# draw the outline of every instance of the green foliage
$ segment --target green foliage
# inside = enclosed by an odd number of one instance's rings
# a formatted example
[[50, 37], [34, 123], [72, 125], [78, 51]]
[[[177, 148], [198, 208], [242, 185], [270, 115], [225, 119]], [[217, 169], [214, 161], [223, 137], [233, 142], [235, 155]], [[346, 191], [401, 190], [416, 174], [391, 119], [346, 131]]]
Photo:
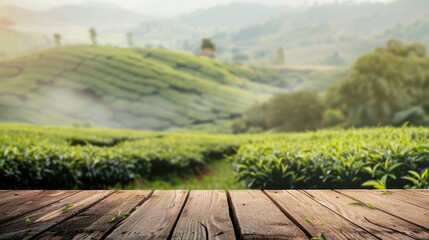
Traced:
[[214, 51], [216, 50], [216, 46], [215, 45], [212, 41], [211, 39], [204, 39], [202, 40], [201, 49], [212, 49], [210, 50]]
[[108, 223], [118, 223], [128, 218], [131, 215], [128, 213], [122, 213], [118, 214], [118, 216], [110, 218], [108, 221]]
[[429, 180], [428, 176], [429, 168], [425, 168], [427, 169], [422, 170], [420, 174], [417, 172], [413, 170], [409, 170], [408, 173], [409, 173], [408, 176], [402, 177], [402, 178], [411, 182], [412, 183], [411, 185], [407, 185], [408, 188], [429, 188]]
[[62, 127], [39, 127], [27, 125], [18, 125], [2, 124], [0, 129], [0, 188], [13, 189], [104, 189], [113, 186], [126, 186], [140, 179], [155, 180], [163, 177], [180, 175], [209, 164], [213, 161], [225, 158], [232, 160], [238, 180], [253, 188], [295, 188], [303, 189], [314, 188], [359, 188], [373, 187], [382, 189], [395, 188], [428, 188], [429, 130], [426, 128], [386, 128], [351, 130], [335, 130], [306, 133], [245, 134], [241, 135], [223, 134], [206, 134], [195, 132], [168, 133]]
[[60, 210], [65, 213], [66, 212], [67, 212], [74, 207], [74, 204], [71, 204], [70, 203], [66, 204], [66, 206], [62, 209]]
[[373, 205], [369, 203], [357, 202], [352, 202], [348, 204], [350, 205], [354, 205], [363, 206], [367, 207], [371, 209], [375, 209], [377, 208]]
[[320, 235], [316, 237], [312, 237], [311, 240], [328, 240], [328, 239], [323, 232], [321, 233], [320, 234]]
[[288, 189], [293, 188], [303, 189], [316, 188], [351, 188], [372, 187], [382, 189], [412, 187], [427, 187], [427, 172], [429, 156], [429, 142], [427, 138], [429, 131], [425, 128], [405, 128], [399, 129], [388, 128], [349, 130], [328, 130], [312, 133], [300, 133], [270, 136], [264, 144], [256, 143], [242, 146], [236, 155], [229, 158], [235, 163], [239, 181], [244, 181], [248, 187], [255, 188]]
[[97, 32], [95, 28], [90, 28], [89, 30], [91, 41], [93, 45], [97, 45]]
[[244, 120], [247, 126], [255, 126], [266, 130], [271, 129], [278, 131], [301, 131], [314, 130], [320, 127], [323, 114], [325, 107], [321, 98], [316, 92], [310, 91], [297, 91], [299, 92], [285, 93], [276, 95], [264, 104], [256, 105], [251, 108], [245, 113]]
[[79, 189], [96, 189], [105, 188], [119, 184], [128, 184], [138, 178], [148, 178], [160, 174], [191, 171], [197, 166], [202, 166], [213, 160], [222, 158], [224, 154], [232, 154], [243, 139], [225, 135], [161, 133], [163, 134], [147, 132], [95, 129], [36, 127], [21, 125], [2, 125], [0, 133], [0, 188], [10, 188]]
[[336, 109], [326, 109], [328, 110], [324, 111], [322, 119], [323, 125], [323, 126], [328, 127], [336, 126], [340, 125], [344, 122], [345, 118], [343, 114], [340, 110]]
[[61, 35], [59, 33], [55, 33], [54, 35], [54, 39], [57, 46], [60, 46], [61, 44]]
[[390, 40], [385, 48], [379, 48], [374, 51], [363, 56], [356, 62], [350, 74], [337, 84], [333, 85], [327, 94], [327, 99], [330, 106], [339, 109], [345, 113], [348, 124], [354, 126], [399, 125], [408, 122], [413, 125], [425, 125], [429, 124], [429, 102], [427, 96], [429, 89], [429, 59], [426, 55], [426, 49], [423, 45], [416, 43], [408, 45], [398, 40]]
[[[0, 121], [6, 121], [58, 125], [79, 125], [158, 130], [189, 127], [219, 121], [227, 121], [237, 116], [254, 103], [265, 99], [278, 89], [254, 82], [254, 78], [266, 76], [265, 74], [255, 73], [248, 69], [233, 65], [166, 50], [151, 50], [138, 48], [126, 49], [98, 46], [62, 46], [34, 53], [0, 62], [0, 98], [3, 103], [0, 107]], [[21, 67], [10, 68], [10, 65]], [[45, 117], [39, 116], [42, 111]]]

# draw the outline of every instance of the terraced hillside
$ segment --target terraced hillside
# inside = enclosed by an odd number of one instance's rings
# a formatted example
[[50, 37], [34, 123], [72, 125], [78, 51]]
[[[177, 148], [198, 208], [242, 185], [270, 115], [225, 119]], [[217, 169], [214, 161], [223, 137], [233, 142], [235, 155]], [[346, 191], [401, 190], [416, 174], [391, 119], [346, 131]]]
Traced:
[[38, 49], [45, 48], [50, 45], [49, 41], [43, 37], [25, 33], [13, 29], [2, 27], [0, 25], [0, 59], [9, 56], [14, 56], [18, 54], [32, 50]]
[[219, 62], [164, 50], [134, 49], [135, 50], [97, 46], [66, 46], [46, 50], [12, 59], [0, 61], [0, 121], [46, 124], [102, 126], [106, 127], [160, 130], [172, 127], [183, 127], [231, 119], [255, 102], [263, 100], [278, 89], [256, 83], [263, 76], [258, 72]]

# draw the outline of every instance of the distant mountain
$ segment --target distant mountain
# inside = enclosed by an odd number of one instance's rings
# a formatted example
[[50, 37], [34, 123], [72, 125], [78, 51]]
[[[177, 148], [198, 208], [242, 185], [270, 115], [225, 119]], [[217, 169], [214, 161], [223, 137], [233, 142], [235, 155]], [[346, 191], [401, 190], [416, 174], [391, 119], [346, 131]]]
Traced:
[[138, 28], [134, 30], [137, 43], [161, 45], [171, 49], [193, 52], [198, 49], [202, 38], [209, 37], [226, 30], [231, 31], [231, 29], [238, 29], [261, 22], [268, 20], [273, 16], [277, 16], [291, 7], [280, 6], [272, 7], [258, 4], [244, 3], [233, 3], [228, 5], [220, 5], [196, 11], [192, 13], [169, 19], [164, 19], [150, 20], [142, 22]]
[[423, 42], [428, 45], [429, 45], [429, 17], [425, 17], [427, 18], [422, 18], [410, 24], [405, 25], [399, 24], [394, 27], [387, 30], [385, 32], [382, 36], [387, 37], [394, 38], [398, 38], [407, 41], [418, 41]]
[[12, 5], [0, 5], [0, 18], [5, 17], [10, 19], [16, 23], [17, 25], [24, 26], [35, 26], [52, 25], [55, 20], [51, 18], [51, 17], [40, 12], [38, 12], [23, 8], [14, 6]]
[[372, 3], [352, 4], [348, 3], [330, 4], [326, 4], [309, 8], [303, 11], [289, 11], [266, 22], [247, 27], [232, 34], [231, 40], [235, 42], [248, 42], [253, 45], [253, 40], [263, 39], [271, 41], [284, 46], [301, 46], [315, 43], [331, 41], [338, 41], [345, 38], [362, 37], [370, 37], [398, 24], [405, 24], [410, 23], [424, 16], [429, 15], [429, 1], [423, 0], [413, 0], [412, 3], [409, 1], [399, 1], [388, 4]]
[[[286, 54], [298, 49], [311, 49], [315, 53], [320, 52], [319, 49], [323, 49], [324, 55], [302, 59], [302, 55], [288, 55], [287, 63], [300, 64], [317, 61], [322, 58], [328, 58], [341, 49], [341, 55], [345, 55], [349, 63], [353, 62], [356, 57], [366, 51], [370, 50], [381, 42], [386, 41], [385, 36], [380, 35], [388, 29], [393, 28], [399, 24], [406, 26], [421, 18], [429, 16], [429, 0], [399, 0], [388, 4], [376, 3], [336, 3], [316, 5], [311, 7], [291, 10], [286, 9], [281, 15], [274, 16], [267, 21], [257, 23], [240, 29], [221, 32], [212, 36], [216, 43], [229, 51], [245, 53], [255, 58], [265, 58], [267, 62], [279, 46], [287, 48]], [[296, 61], [297, 57], [301, 60]], [[416, 31], [424, 31], [420, 29]]]
[[97, 27], [98, 26], [102, 26], [120, 24], [135, 24], [146, 19], [146, 17], [136, 13], [126, 10], [114, 5], [101, 4], [89, 3], [91, 4], [71, 5], [66, 5], [58, 7], [42, 13], [47, 15], [56, 20], [64, 24], [80, 25]]
[[278, 15], [288, 8], [284, 6], [280, 6], [272, 7], [259, 4], [239, 3], [231, 3], [233, 4], [216, 6], [194, 12], [190, 14], [181, 17], [181, 22], [190, 26], [196, 27], [213, 28], [218, 28], [243, 27], [263, 21], [273, 16], [277, 16]]
[[11, 19], [19, 25], [22, 26], [38, 26], [42, 27], [55, 26], [82, 25], [87, 27], [91, 26], [95, 27], [116, 24], [135, 24], [146, 19], [146, 17], [136, 13], [128, 11], [114, 5], [99, 4], [92, 3], [88, 4], [65, 5], [46, 11], [38, 12], [10, 5], [0, 6], [0, 17], [6, 17]]

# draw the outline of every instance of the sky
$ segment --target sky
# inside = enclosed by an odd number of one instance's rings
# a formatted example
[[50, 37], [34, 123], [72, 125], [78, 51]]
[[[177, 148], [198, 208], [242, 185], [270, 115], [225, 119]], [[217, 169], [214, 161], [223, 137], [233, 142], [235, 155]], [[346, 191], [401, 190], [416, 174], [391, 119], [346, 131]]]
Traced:
[[[155, 14], [168, 15], [185, 14], [200, 9], [206, 8], [212, 6], [237, 2], [256, 3], [268, 5], [290, 5], [297, 6], [316, 2], [321, 3], [325, 3], [338, 1], [343, 2], [361, 2], [365, 1], [378, 2], [388, 2], [393, 0], [119, 0], [98, 0], [91, 2], [114, 4], [126, 9], [141, 13], [153, 15]], [[56, 6], [69, 4], [88, 3], [88, 0], [11, 0], [0, 0], [0, 5], [5, 4], [10, 4], [28, 8], [35, 10], [45, 10]]]

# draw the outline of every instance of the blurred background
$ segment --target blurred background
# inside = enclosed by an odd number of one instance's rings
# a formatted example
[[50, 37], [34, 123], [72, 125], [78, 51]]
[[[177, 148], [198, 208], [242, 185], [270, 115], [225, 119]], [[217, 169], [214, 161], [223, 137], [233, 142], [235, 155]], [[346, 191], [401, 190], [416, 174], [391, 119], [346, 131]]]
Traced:
[[427, 81], [415, 79], [428, 77], [426, 50], [429, 40], [429, 2], [424, 0], [368, 1], [299, 1], [295, 0], [203, 1], [190, 0], [182, 1], [165, 0], [159, 1], [55, 1], [51, 0], [31, 1], [0, 0], [0, 95], [0, 121], [45, 124], [159, 130], [195, 129], [216, 132], [237, 132], [274, 130], [299, 131], [340, 125], [347, 126], [401, 125], [407, 122], [417, 125], [428, 124]]
[[429, 0], [360, 1], [286, 0], [253, 0], [245, 1], [223, 0], [144, 0], [102, 1], [0, 0], [0, 188], [56, 188], [75, 189], [104, 188], [206, 188], [210, 189], [237, 188], [379, 188], [428, 187], [429, 63], [427, 52], [429, 41]]

